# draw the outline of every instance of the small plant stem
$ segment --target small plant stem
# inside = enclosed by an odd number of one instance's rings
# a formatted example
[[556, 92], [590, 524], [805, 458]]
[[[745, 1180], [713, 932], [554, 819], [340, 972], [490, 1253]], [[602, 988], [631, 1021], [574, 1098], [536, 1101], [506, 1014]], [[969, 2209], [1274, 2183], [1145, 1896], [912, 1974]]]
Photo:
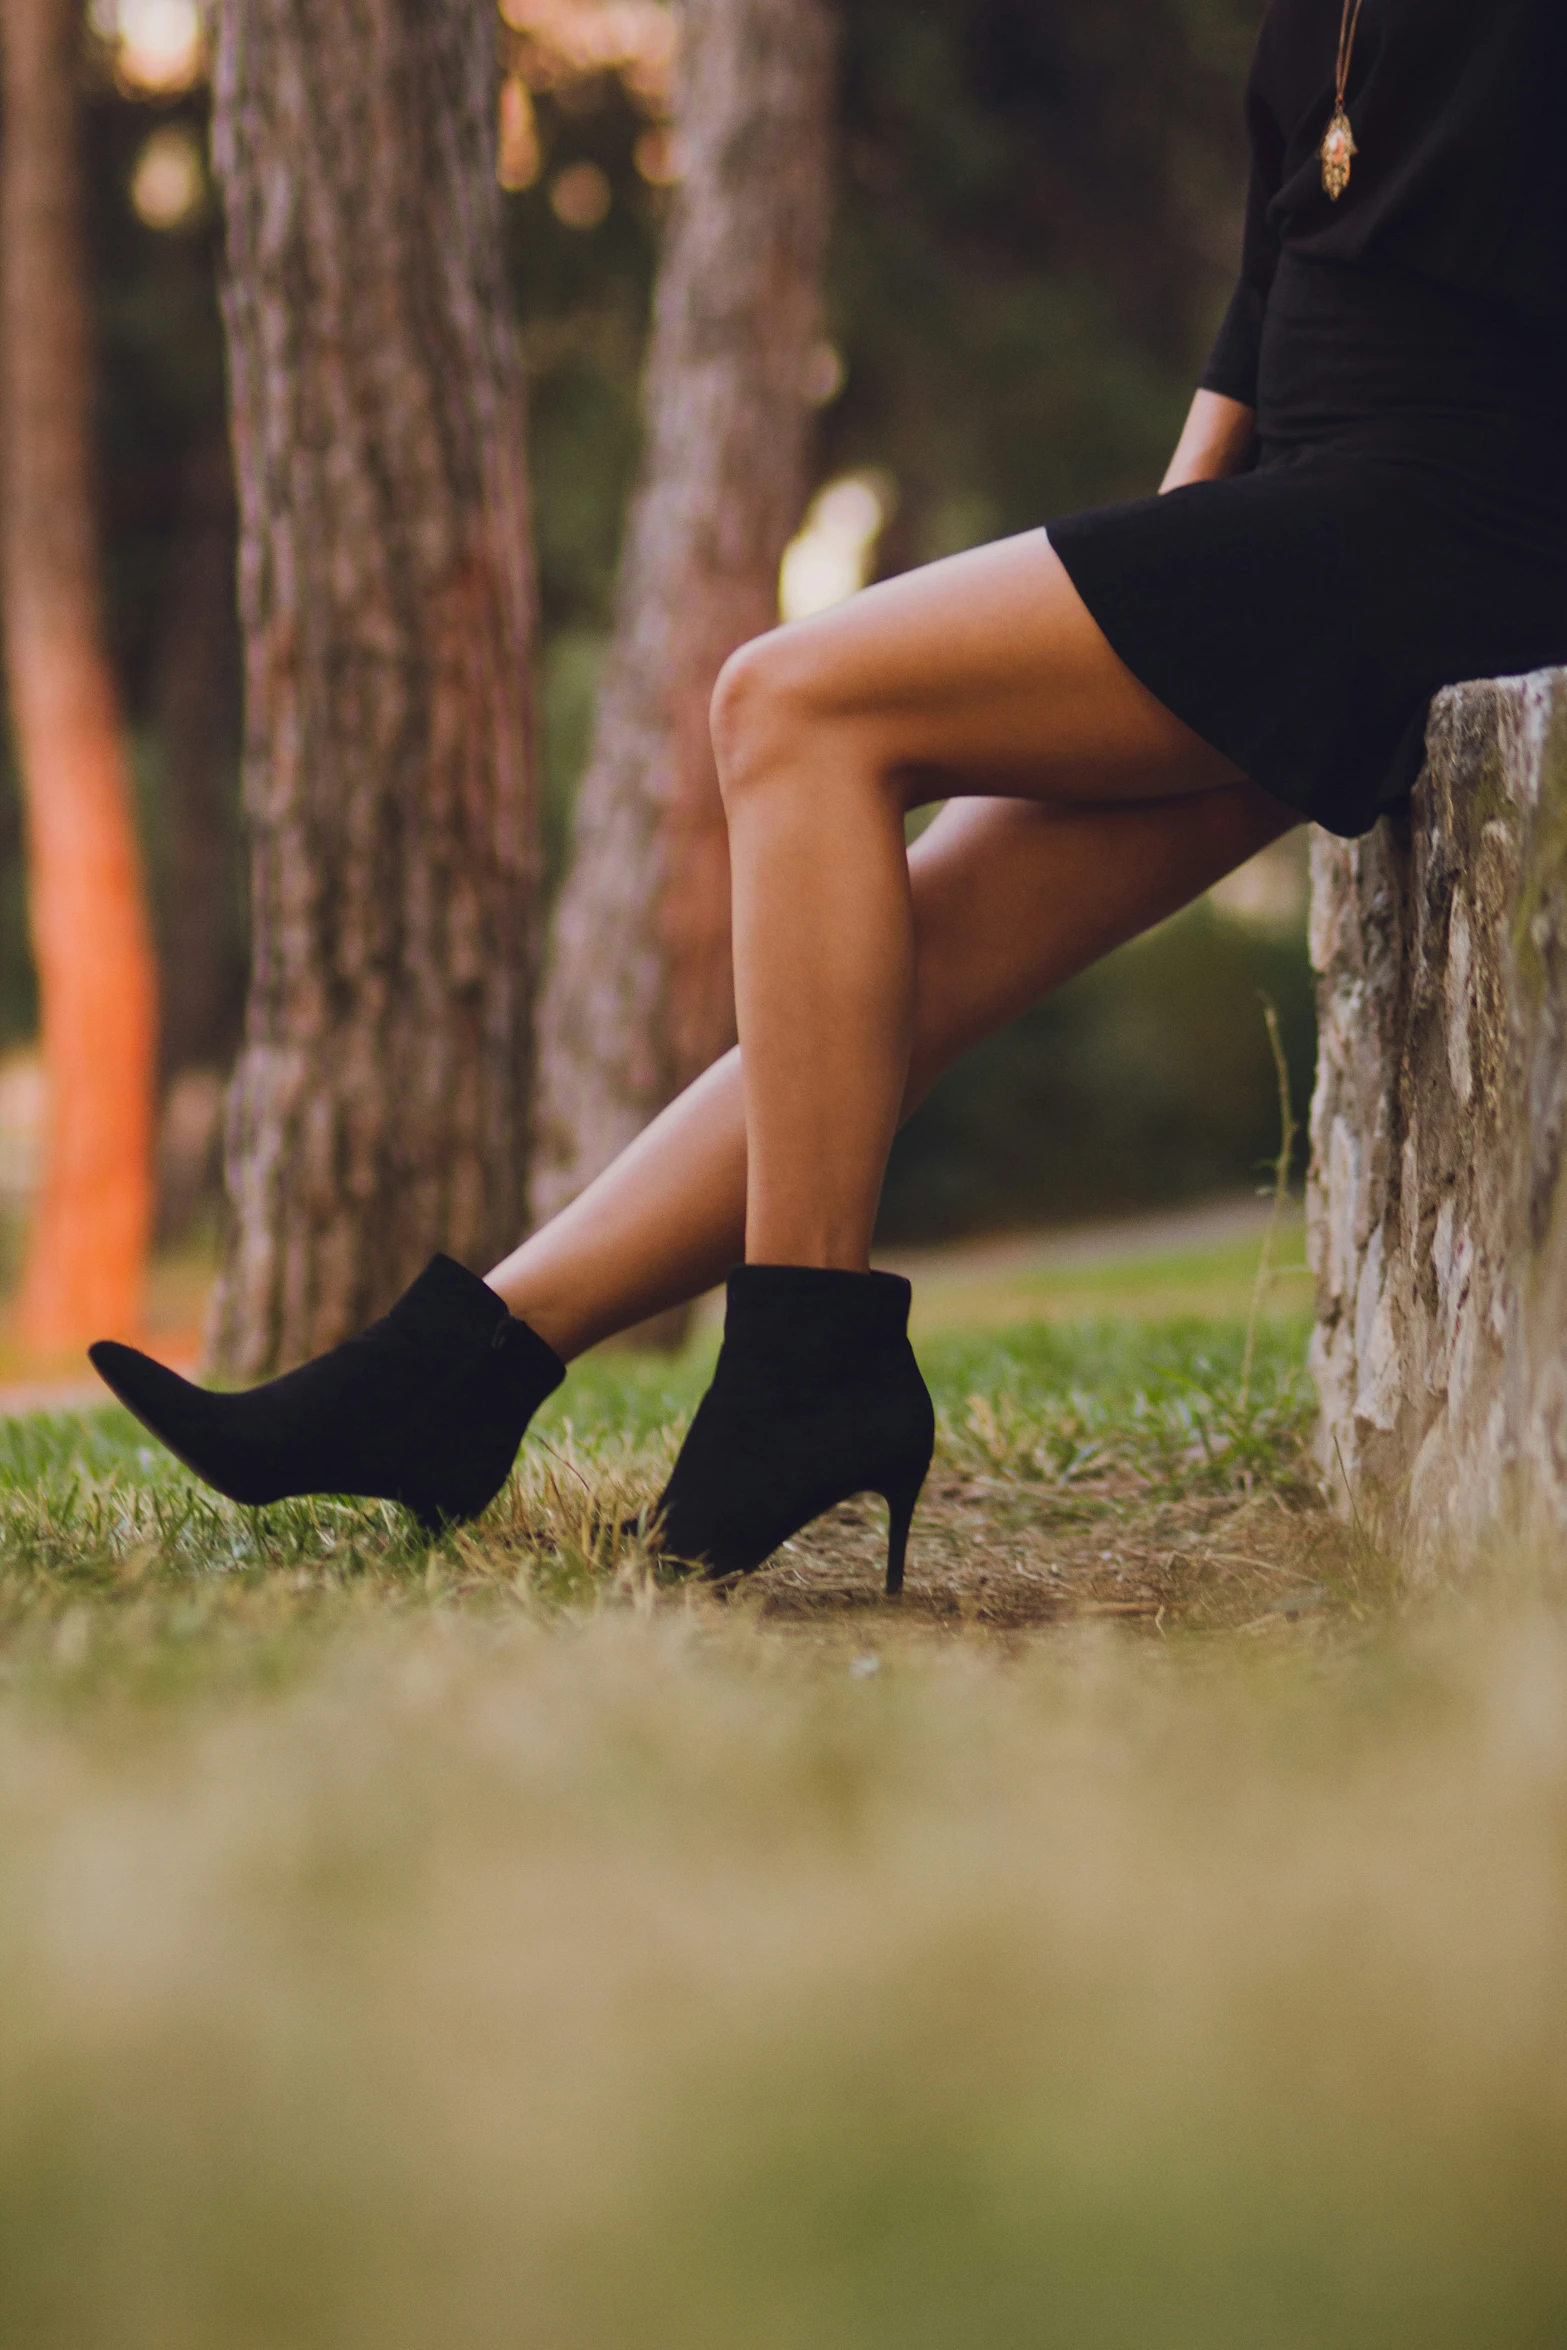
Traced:
[[1357, 1543], [1364, 1544], [1365, 1540], [1353, 1487], [1348, 1475], [1337, 1433], [1334, 1432], [1332, 1440], [1336, 1459], [1345, 1487], [1353, 1528]]
[[1239, 1407], [1243, 1415], [1248, 1403], [1258, 1323], [1263, 1300], [1273, 1278], [1273, 1257], [1280, 1222], [1289, 1194], [1289, 1183], [1297, 1130], [1291, 1099], [1289, 1071], [1280, 1033], [1276, 1008], [1270, 997], [1262, 996], [1264, 1017], [1277, 1080], [1280, 1117], [1281, 1145], [1275, 1164], [1272, 1208], [1265, 1232], [1250, 1308], [1240, 1384]]

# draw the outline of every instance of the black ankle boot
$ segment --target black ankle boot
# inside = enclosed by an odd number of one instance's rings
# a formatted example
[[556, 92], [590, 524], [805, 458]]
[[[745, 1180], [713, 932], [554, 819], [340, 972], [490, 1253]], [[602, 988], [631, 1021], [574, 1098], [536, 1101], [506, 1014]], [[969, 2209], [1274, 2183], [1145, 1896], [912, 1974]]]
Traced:
[[566, 1375], [563, 1362], [483, 1281], [446, 1256], [438, 1254], [382, 1320], [328, 1353], [246, 1393], [220, 1394], [197, 1387], [134, 1349], [109, 1341], [90, 1347], [90, 1360], [115, 1395], [193, 1471], [230, 1498], [252, 1506], [308, 1493], [342, 1493], [399, 1501], [431, 1531], [478, 1515], [505, 1483], [531, 1415]]
[[756, 1568], [796, 1531], [834, 1505], [864, 1491], [882, 1494], [889, 1508], [888, 1592], [901, 1590], [909, 1525], [934, 1447], [932, 1403], [906, 1337], [911, 1285], [897, 1276], [785, 1266], [744, 1266], [729, 1278], [725, 1337], [712, 1384], [697, 1412], [656, 1512], [661, 1549], [718, 1577]]

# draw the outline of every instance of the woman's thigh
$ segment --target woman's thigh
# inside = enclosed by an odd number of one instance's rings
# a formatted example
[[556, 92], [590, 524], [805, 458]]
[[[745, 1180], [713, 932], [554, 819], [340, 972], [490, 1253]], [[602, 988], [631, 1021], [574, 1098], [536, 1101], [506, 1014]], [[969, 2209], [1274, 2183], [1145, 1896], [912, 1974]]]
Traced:
[[773, 711], [821, 736], [836, 735], [859, 758], [900, 779], [909, 804], [973, 792], [1069, 802], [1157, 798], [1246, 782], [1239, 769], [1177, 719], [1121, 662], [1088, 612], [1042, 529], [942, 560], [868, 589], [824, 615], [778, 630], [741, 653], [734, 699], [743, 712], [752, 686]]
[[966, 798], [951, 801], [912, 849], [909, 859], [917, 949], [912, 1089], [917, 1093], [962, 1052], [1117, 946], [1170, 915], [1296, 824], [1295, 813], [1248, 786], [1223, 786], [1204, 792], [1137, 803], [1061, 806], [1012, 798]]

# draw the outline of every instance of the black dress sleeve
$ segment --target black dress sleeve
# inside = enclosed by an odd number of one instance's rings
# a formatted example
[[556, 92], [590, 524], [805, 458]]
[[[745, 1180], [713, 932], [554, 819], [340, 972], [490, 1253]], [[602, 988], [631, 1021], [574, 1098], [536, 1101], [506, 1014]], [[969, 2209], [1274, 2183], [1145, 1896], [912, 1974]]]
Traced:
[[1245, 226], [1241, 275], [1201, 379], [1201, 387], [1255, 408], [1263, 318], [1281, 250], [1268, 211], [1283, 182], [1284, 141], [1271, 111], [1254, 87], [1247, 100], [1252, 162]]

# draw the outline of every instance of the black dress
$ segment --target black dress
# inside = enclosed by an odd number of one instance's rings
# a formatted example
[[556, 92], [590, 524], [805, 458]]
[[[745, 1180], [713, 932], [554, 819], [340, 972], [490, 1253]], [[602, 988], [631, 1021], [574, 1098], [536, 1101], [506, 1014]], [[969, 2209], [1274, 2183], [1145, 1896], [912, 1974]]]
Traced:
[[1348, 190], [1335, 205], [1323, 190], [1318, 149], [1332, 113], [1341, 0], [1272, 0], [1247, 93], [1254, 162], [1242, 275], [1203, 384], [1257, 409], [1256, 452], [1246, 473], [1052, 523], [1049, 538], [1110, 645], [1162, 702], [1266, 790], [1337, 833], [1353, 837], [1405, 800], [1420, 769], [1429, 699], [1442, 685], [1567, 661], [1567, 142], [1559, 121], [1567, 80], [1567, 0], [1365, 0], [1346, 101], [1358, 149]]

